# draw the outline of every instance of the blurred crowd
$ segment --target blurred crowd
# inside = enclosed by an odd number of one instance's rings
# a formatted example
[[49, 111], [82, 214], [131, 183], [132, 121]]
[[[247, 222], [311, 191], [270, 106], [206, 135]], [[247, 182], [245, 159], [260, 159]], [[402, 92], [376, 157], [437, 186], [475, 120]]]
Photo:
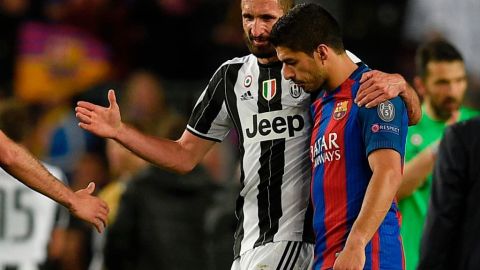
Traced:
[[[236, 138], [235, 133], [213, 149], [198, 169], [182, 177], [151, 166], [115, 142], [98, 138], [79, 128], [74, 113], [75, 102], [83, 100], [107, 106], [107, 90], [116, 89], [124, 121], [149, 134], [175, 139], [182, 134], [195, 101], [217, 67], [226, 60], [249, 53], [243, 42], [239, 0], [0, 0], [0, 101], [16, 108], [5, 115], [12, 119], [25, 115], [20, 121], [27, 123], [22, 144], [43, 161], [63, 171], [66, 183], [75, 190], [85, 186], [93, 180], [99, 188], [99, 195], [110, 205], [109, 228], [102, 236], [72, 217], [67, 223], [59, 214], [44, 215], [38, 218], [52, 218], [52, 230], [48, 232], [47, 260], [40, 269], [76, 270], [131, 269], [129, 261], [143, 262], [143, 269], [189, 269], [192, 264], [198, 269], [229, 269], [233, 258], [232, 246], [235, 222], [234, 203], [239, 187], [235, 152]], [[419, 44], [429, 38], [441, 36], [455, 42], [464, 57], [470, 81], [465, 100], [467, 106], [480, 108], [480, 58], [476, 58], [474, 49], [479, 41], [475, 32], [480, 8], [480, 2], [473, 0], [457, 0], [453, 9], [451, 1], [425, 0], [387, 0], [349, 1], [324, 0], [319, 2], [336, 15], [344, 30], [346, 47], [374, 69], [399, 73], [412, 81], [415, 74], [415, 52]], [[0, 223], [0, 253], [9, 247], [8, 229]], [[447, 23], [446, 16], [454, 16], [462, 21]], [[7, 269], [0, 255], [0, 270]], [[5, 212], [0, 208], [0, 222]]]

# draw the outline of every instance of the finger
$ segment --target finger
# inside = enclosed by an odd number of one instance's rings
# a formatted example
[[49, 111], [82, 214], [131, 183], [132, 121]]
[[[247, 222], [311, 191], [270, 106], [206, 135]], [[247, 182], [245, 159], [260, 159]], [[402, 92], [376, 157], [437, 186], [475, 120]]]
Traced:
[[364, 73], [363, 73], [360, 80], [360, 83], [362, 83], [373, 77], [373, 71], [369, 71]]
[[107, 214], [111, 211], [110, 210], [108, 206], [105, 202], [102, 201], [101, 207], [105, 210]]
[[[360, 107], [370, 103], [374, 100], [376, 99], [384, 93], [380, 91], [375, 91], [367, 95], [362, 99], [358, 101], [357, 105], [360, 106]], [[367, 108], [369, 108], [368, 106]]]
[[364, 106], [367, 108], [371, 108], [375, 107], [381, 103], [388, 99], [386, 95], [384, 94], [381, 95], [369, 102]]
[[355, 99], [355, 102], [357, 102], [362, 99], [367, 95], [376, 90], [376, 87], [374, 87], [374, 83], [375, 84], [374, 80], [368, 80], [361, 84], [360, 85], [360, 86]]
[[77, 118], [81, 123], [90, 124], [92, 123], [91, 119], [92, 118], [84, 114], [80, 113], [76, 113], [75, 115]]
[[90, 129], [90, 124], [92, 123], [85, 123], [81, 122], [77, 124], [79, 125], [78, 126], [83, 129], [88, 131], [93, 132], [91, 128]]
[[108, 224], [107, 223], [108, 217], [108, 215], [103, 213], [98, 212], [96, 216], [96, 218], [100, 220], [103, 224], [104, 225]]
[[98, 233], [103, 233], [104, 229], [103, 222], [97, 219], [95, 223], [92, 224], [95, 226], [95, 227]]
[[113, 106], [117, 105], [116, 100], [115, 91], [112, 89], [110, 89], [108, 93], [108, 98], [110, 106], [110, 108]]
[[102, 107], [97, 105], [96, 105], [92, 103], [84, 101], [81, 101], [77, 102], [77, 107], [82, 107], [91, 111], [95, 111], [97, 109]]
[[375, 98], [382, 94], [382, 92], [377, 89], [378, 90], [373, 90], [373, 88], [372, 88], [368, 90], [368, 94], [366, 91], [365, 94], [363, 96], [359, 97], [358, 98], [357, 102], [356, 102], [359, 107], [363, 106], [367, 103], [371, 101]]
[[81, 107], [78, 107], [78, 105], [75, 109], [76, 113], [80, 113], [85, 115], [89, 117], [91, 117], [92, 113], [93, 112], [85, 108]]
[[107, 216], [109, 211], [100, 204], [100, 206], [99, 210], [98, 210], [100, 214]]
[[88, 193], [88, 194], [92, 194], [94, 192], [95, 188], [95, 184], [94, 182], [90, 182], [87, 187], [86, 189]]

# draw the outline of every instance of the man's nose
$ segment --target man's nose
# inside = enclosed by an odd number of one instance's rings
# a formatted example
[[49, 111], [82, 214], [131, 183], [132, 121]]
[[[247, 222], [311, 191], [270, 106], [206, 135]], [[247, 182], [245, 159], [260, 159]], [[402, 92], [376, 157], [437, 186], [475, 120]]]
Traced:
[[293, 80], [295, 76], [295, 75], [292, 69], [285, 65], [283, 67], [283, 75], [285, 79], [289, 80]]
[[256, 19], [253, 21], [252, 28], [252, 34], [254, 37], [258, 37], [265, 33], [265, 24], [260, 20]]

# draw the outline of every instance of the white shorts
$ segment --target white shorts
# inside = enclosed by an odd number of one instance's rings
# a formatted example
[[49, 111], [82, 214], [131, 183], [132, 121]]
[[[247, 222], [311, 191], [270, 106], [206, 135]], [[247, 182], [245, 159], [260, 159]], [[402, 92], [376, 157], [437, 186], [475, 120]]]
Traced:
[[289, 269], [298, 270], [308, 270], [312, 268], [313, 262], [314, 245], [312, 244], [301, 242], [282, 241], [278, 242], [272, 242], [255, 248], [246, 252], [234, 261], [230, 270], [280, 270]]

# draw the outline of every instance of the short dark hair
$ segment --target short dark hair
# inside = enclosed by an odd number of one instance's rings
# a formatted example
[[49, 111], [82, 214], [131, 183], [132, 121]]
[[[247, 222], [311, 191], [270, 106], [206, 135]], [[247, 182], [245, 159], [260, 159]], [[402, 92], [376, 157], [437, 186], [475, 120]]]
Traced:
[[459, 51], [450, 43], [443, 39], [436, 39], [423, 44], [419, 47], [416, 53], [415, 61], [416, 67], [417, 75], [423, 78], [427, 77], [427, 65], [431, 62], [448, 62], [459, 61], [464, 62], [463, 58]]
[[307, 4], [299, 4], [293, 8], [276, 22], [270, 34], [270, 42], [275, 46], [284, 46], [295, 51], [301, 51], [310, 54], [321, 44], [325, 44], [334, 49], [338, 53], [342, 53], [344, 49], [341, 30], [339, 25], [335, 18], [326, 10], [318, 4], [311, 3]]

